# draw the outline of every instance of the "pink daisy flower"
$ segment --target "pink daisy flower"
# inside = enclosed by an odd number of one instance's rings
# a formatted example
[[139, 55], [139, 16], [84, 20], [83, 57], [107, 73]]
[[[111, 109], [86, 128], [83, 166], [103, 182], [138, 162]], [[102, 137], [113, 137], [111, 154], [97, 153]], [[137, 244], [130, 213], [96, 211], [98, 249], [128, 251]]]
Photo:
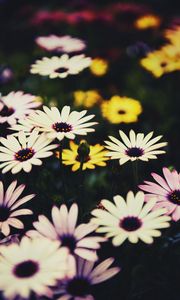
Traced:
[[20, 195], [22, 194], [25, 188], [25, 185], [21, 185], [17, 187], [17, 181], [13, 181], [9, 186], [6, 192], [4, 192], [4, 189], [3, 184], [0, 180], [0, 231], [3, 235], [8, 236], [10, 233], [10, 226], [14, 227], [18, 229], [23, 229], [24, 227], [23, 223], [16, 217], [18, 217], [24, 215], [29, 215], [33, 213], [30, 209], [17, 209], [18, 207], [32, 199], [35, 195], [33, 194], [28, 195], [23, 197], [19, 199]]
[[52, 240], [59, 240], [62, 246], [67, 247], [72, 254], [76, 255], [89, 260], [94, 261], [98, 259], [96, 252], [96, 250], [100, 248], [100, 242], [106, 241], [106, 239], [102, 237], [98, 236], [89, 236], [90, 233], [94, 232], [97, 227], [98, 226], [91, 223], [83, 223], [77, 226], [76, 227], [78, 216], [78, 206], [74, 203], [68, 210], [65, 204], [61, 205], [60, 208], [54, 206], [51, 213], [53, 222], [52, 224], [45, 215], [40, 215], [38, 221], [34, 222], [33, 225], [36, 230], [31, 230], [27, 232], [27, 235], [31, 237], [44, 237], [48, 238]]
[[155, 173], [151, 173], [152, 176], [156, 182], [157, 183], [146, 181], [144, 181], [145, 185], [139, 185], [139, 188], [144, 191], [149, 193], [145, 196], [146, 201], [147, 201], [154, 196], [158, 197], [157, 198], [157, 203], [154, 208], [159, 208], [164, 207], [168, 210], [167, 214], [172, 215], [172, 219], [177, 222], [180, 218], [180, 175], [176, 170], [170, 171], [169, 169], [164, 167], [163, 172], [164, 178]]

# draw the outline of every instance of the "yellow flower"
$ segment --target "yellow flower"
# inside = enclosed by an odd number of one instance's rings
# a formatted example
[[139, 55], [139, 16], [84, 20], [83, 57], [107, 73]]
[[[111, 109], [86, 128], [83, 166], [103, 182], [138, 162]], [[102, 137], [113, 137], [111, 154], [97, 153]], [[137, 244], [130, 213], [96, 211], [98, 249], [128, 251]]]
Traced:
[[97, 76], [102, 76], [106, 74], [108, 69], [108, 64], [107, 60], [100, 58], [95, 58], [94, 60], [93, 58], [91, 65], [90, 64], [90, 69], [92, 73], [93, 74]]
[[145, 15], [138, 18], [135, 22], [135, 27], [138, 29], [142, 30], [150, 28], [155, 28], [159, 27], [160, 23], [161, 23], [161, 21], [159, 17], [155, 15], [149, 14], [150, 15]]
[[[95, 144], [97, 145], [90, 145], [90, 150], [89, 154], [86, 159], [86, 160], [83, 165], [83, 170], [88, 169], [95, 169], [95, 166], [102, 166], [102, 167], [106, 166], [106, 161], [110, 159], [107, 157], [105, 157], [105, 154], [107, 154], [107, 152], [104, 147], [99, 144]], [[64, 149], [62, 154], [62, 158], [63, 164], [68, 165], [72, 165], [72, 171], [77, 171], [80, 167], [80, 161], [78, 157], [78, 149], [79, 145], [76, 144], [72, 141], [70, 141], [70, 149]], [[57, 158], [59, 155], [60, 154], [57, 154]]]
[[142, 111], [142, 107], [139, 101], [126, 97], [121, 97], [116, 95], [112, 97], [109, 101], [105, 101], [101, 104], [101, 108], [102, 116], [108, 120], [110, 122], [114, 124], [118, 124], [123, 122], [126, 123], [137, 122], [138, 118], [138, 116]]
[[171, 72], [176, 70], [180, 70], [180, 61], [179, 59], [180, 55], [178, 47], [176, 47], [170, 44], [168, 44], [160, 49], [155, 51], [148, 54], [147, 57], [143, 58], [140, 62], [143, 67], [149, 71], [156, 77], [161, 77], [163, 74]]
[[79, 90], [74, 92], [74, 105], [77, 106], [83, 106], [87, 108], [89, 108], [93, 106], [102, 99], [100, 94], [95, 90], [83, 91]]
[[165, 36], [169, 41], [170, 43], [179, 47], [180, 47], [180, 26], [176, 26], [175, 28], [171, 29], [167, 29], [165, 32]]

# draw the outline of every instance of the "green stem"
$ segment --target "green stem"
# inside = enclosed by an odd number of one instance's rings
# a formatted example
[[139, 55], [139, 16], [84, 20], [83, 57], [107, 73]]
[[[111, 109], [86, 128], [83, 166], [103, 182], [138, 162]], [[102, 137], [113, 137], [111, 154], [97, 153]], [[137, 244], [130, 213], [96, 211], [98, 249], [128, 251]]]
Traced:
[[135, 192], [138, 188], [139, 179], [138, 172], [138, 160], [135, 160], [132, 164], [133, 172], [134, 184]]

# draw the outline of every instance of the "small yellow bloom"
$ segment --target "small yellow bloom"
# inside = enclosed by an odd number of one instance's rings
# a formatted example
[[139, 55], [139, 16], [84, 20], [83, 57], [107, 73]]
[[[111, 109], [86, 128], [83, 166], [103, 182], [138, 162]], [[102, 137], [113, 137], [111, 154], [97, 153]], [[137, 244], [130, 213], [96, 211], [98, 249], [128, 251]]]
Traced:
[[[104, 147], [99, 144], [95, 144], [97, 145], [90, 145], [90, 151], [88, 156], [87, 156], [86, 160], [83, 165], [83, 170], [88, 169], [95, 169], [95, 166], [100, 166], [102, 167], [106, 166], [106, 161], [110, 159], [104, 155], [108, 154]], [[80, 161], [78, 156], [78, 152], [77, 152], [79, 145], [76, 144], [72, 141], [70, 141], [70, 149], [64, 149], [62, 154], [62, 158], [63, 164], [68, 165], [72, 165], [72, 171], [77, 171], [80, 167]], [[58, 158], [59, 154], [57, 154], [57, 156]]]
[[122, 97], [115, 95], [117, 96], [113, 96], [110, 100], [102, 102], [101, 107], [102, 116], [108, 120], [110, 122], [114, 124], [124, 123], [128, 123], [137, 122], [138, 118], [138, 116], [142, 111], [142, 107], [139, 101], [137, 100], [126, 97]]
[[135, 22], [135, 27], [138, 29], [142, 30], [150, 28], [156, 28], [160, 26], [161, 21], [159, 17], [155, 15], [149, 14], [150, 15], [145, 15], [138, 18]]
[[180, 50], [180, 26], [176, 26], [175, 28], [169, 29], [166, 30], [164, 36], [165, 34], [165, 38], [167, 38], [171, 44], [175, 45], [179, 47], [179, 52]]
[[74, 105], [77, 106], [85, 106], [83, 107], [89, 108], [93, 106], [97, 103], [102, 99], [100, 94], [95, 90], [83, 91], [79, 90], [74, 92]]
[[180, 62], [179, 57], [180, 59], [180, 53], [178, 48], [170, 44], [168, 44], [160, 49], [155, 51], [148, 54], [147, 57], [143, 58], [140, 62], [142, 66], [153, 74], [157, 78], [162, 76], [163, 74], [171, 72], [176, 70], [180, 70]]
[[97, 76], [102, 76], [106, 74], [108, 69], [108, 61], [104, 59], [100, 58], [95, 58], [94, 60], [93, 58], [91, 65], [90, 64], [90, 69], [92, 73], [93, 74]]

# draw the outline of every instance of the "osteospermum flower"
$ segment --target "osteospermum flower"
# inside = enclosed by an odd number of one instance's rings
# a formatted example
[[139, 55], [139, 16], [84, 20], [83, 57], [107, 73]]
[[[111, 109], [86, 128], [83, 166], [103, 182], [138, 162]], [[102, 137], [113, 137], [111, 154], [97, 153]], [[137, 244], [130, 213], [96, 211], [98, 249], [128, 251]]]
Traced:
[[34, 96], [30, 94], [25, 94], [21, 91], [16, 91], [18, 92], [11, 92], [6, 96], [1, 97], [0, 100], [0, 123], [4, 123], [6, 122], [10, 124], [11, 125], [16, 123], [18, 119], [24, 118], [26, 116], [30, 114], [33, 110], [35, 108], [41, 105], [41, 102], [39, 101], [37, 96]]
[[59, 240], [61, 245], [68, 248], [72, 254], [75, 254], [83, 258], [93, 261], [97, 260], [96, 250], [100, 248], [100, 242], [104, 242], [105, 240], [104, 238], [97, 236], [87, 236], [91, 233], [98, 227], [94, 224], [86, 223], [81, 224], [76, 227], [78, 215], [78, 208], [77, 204], [73, 204], [68, 212], [66, 205], [61, 205], [59, 209], [55, 206], [53, 207], [51, 212], [53, 223], [50, 222], [45, 216], [41, 215], [39, 216], [38, 221], [33, 223], [33, 225], [36, 230], [31, 230], [27, 232], [27, 235], [33, 237], [38, 237], [43, 236], [48, 238], [52, 240]]
[[155, 208], [158, 207], [164, 207], [167, 209], [167, 213], [168, 215], [172, 215], [172, 219], [177, 222], [180, 218], [180, 174], [175, 170], [171, 171], [167, 168], [163, 168], [163, 173], [164, 177], [162, 177], [155, 173], [151, 173], [152, 176], [156, 182], [156, 183], [148, 181], [145, 181], [143, 185], [139, 185], [139, 188], [148, 193], [144, 196], [147, 202], [153, 196], [157, 198], [157, 202]]
[[95, 104], [99, 103], [102, 99], [102, 98], [98, 91], [94, 90], [83, 91], [79, 90], [77, 91], [75, 91], [73, 95], [74, 95], [74, 105], [77, 106], [83, 106], [89, 108], [94, 106]]
[[170, 217], [163, 215], [166, 213], [166, 209], [157, 209], [153, 212], [152, 210], [156, 202], [156, 199], [152, 199], [144, 205], [144, 192], [139, 192], [135, 195], [130, 191], [127, 195], [126, 201], [119, 195], [113, 196], [114, 203], [108, 200], [102, 200], [101, 202], [105, 210], [100, 209], [96, 209], [92, 211], [92, 215], [95, 217], [91, 219], [92, 224], [96, 224], [100, 227], [95, 231], [105, 233], [106, 237], [113, 237], [112, 242], [114, 246], [119, 246], [127, 239], [132, 243], [137, 243], [139, 239], [145, 243], [149, 244], [153, 242], [153, 238], [161, 235], [159, 229], [169, 227]]
[[45, 57], [41, 60], [37, 60], [31, 67], [30, 73], [34, 74], [38, 74], [44, 76], [48, 76], [52, 79], [57, 78], [65, 78], [69, 75], [75, 75], [82, 71], [86, 68], [90, 66], [91, 62], [91, 58], [87, 57], [83, 54], [70, 57], [66, 54], [64, 54], [60, 57], [54, 56], [50, 58]]
[[95, 116], [91, 115], [85, 116], [88, 110], [84, 110], [80, 112], [74, 111], [70, 112], [70, 106], [64, 106], [61, 112], [55, 107], [49, 108], [43, 105], [43, 112], [39, 110], [29, 116], [28, 120], [32, 126], [37, 127], [41, 131], [46, 132], [48, 138], [52, 140], [56, 138], [61, 141], [65, 137], [70, 139], [74, 139], [76, 135], [85, 135], [89, 132], [93, 132], [95, 130], [90, 126], [97, 124], [96, 122], [87, 122]]
[[65, 35], [67, 36], [48, 35], [50, 36], [43, 36], [37, 37], [35, 41], [37, 45], [46, 50], [49, 51], [64, 52], [69, 53], [74, 52], [78, 52], [83, 50], [87, 47], [86, 46], [85, 42], [80, 39], [71, 37], [72, 36]]
[[[97, 166], [102, 166], [100, 167], [106, 166], [106, 161], [109, 159], [104, 155], [108, 153], [107, 152], [104, 148], [104, 147], [99, 144], [95, 144], [97, 145], [90, 145], [89, 148], [89, 154], [84, 156], [83, 159], [83, 165], [82, 170], [89, 169], [94, 169], [96, 165]], [[78, 153], [78, 149], [79, 145], [76, 144], [72, 141], [70, 141], [70, 149], [64, 149], [62, 153], [62, 158], [63, 164], [68, 165], [72, 165], [72, 171], [77, 171], [80, 167], [81, 161], [80, 156]]]
[[68, 278], [60, 283], [60, 287], [57, 294], [62, 295], [56, 300], [94, 300], [94, 298], [91, 294], [91, 290], [92, 286], [98, 284], [107, 280], [114, 276], [120, 271], [120, 267], [109, 267], [113, 264], [114, 260], [113, 258], [109, 258], [105, 260], [96, 266], [94, 266], [94, 262], [90, 262], [86, 260], [79, 258], [75, 266], [75, 274], [72, 278]]
[[39, 134], [37, 130], [33, 130], [33, 132], [27, 137], [24, 132], [19, 132], [18, 137], [15, 137], [11, 135], [7, 136], [7, 138], [1, 138], [0, 142], [1, 142], [0, 151], [0, 169], [2, 169], [2, 173], [5, 173], [11, 170], [12, 173], [15, 174], [23, 170], [26, 172], [30, 172], [33, 164], [39, 166], [43, 163], [41, 159], [53, 155], [53, 152], [50, 150], [57, 148], [57, 144], [50, 145], [51, 141], [47, 139], [47, 137], [45, 133]]
[[105, 147], [109, 150], [111, 151], [106, 154], [112, 158], [110, 159], [119, 159], [120, 166], [130, 160], [131, 161], [140, 160], [144, 161], [148, 161], [150, 159], [156, 159], [157, 155], [165, 153], [165, 151], [159, 149], [167, 145], [167, 142], [157, 143], [162, 137], [163, 136], [158, 136], [152, 139], [151, 139], [153, 135], [153, 132], [151, 132], [145, 136], [142, 132], [137, 134], [132, 130], [131, 130], [128, 137], [124, 132], [120, 130], [119, 133], [122, 140], [122, 142], [119, 140], [109, 135], [110, 141], [105, 141], [106, 145]]
[[108, 101], [103, 101], [101, 105], [101, 109], [102, 115], [105, 118], [110, 122], [115, 124], [124, 123], [129, 123], [136, 122], [138, 121], [138, 117], [141, 113], [142, 111], [142, 107], [139, 101], [134, 99], [133, 99], [126, 97], [114, 96]]
[[10, 235], [10, 226], [20, 229], [21, 229], [25, 228], [23, 224], [17, 217], [25, 215], [29, 215], [33, 212], [29, 209], [18, 209], [19, 207], [20, 206], [29, 201], [36, 195], [32, 194], [19, 198], [23, 192], [25, 188], [25, 185], [23, 185], [17, 186], [17, 181], [13, 181], [9, 186], [6, 192], [4, 192], [4, 189], [3, 184], [0, 180], [0, 232], [6, 236]]
[[149, 15], [145, 15], [138, 18], [135, 22], [135, 27], [138, 29], [142, 30], [150, 28], [156, 28], [160, 26], [161, 20], [158, 16], [151, 14], [147, 14]]
[[0, 290], [7, 299], [16, 299], [20, 297], [24, 299], [28, 299], [32, 293], [38, 296], [45, 296], [49, 297], [52, 296], [52, 291], [50, 287], [55, 286], [58, 281], [66, 276], [68, 265], [68, 251], [64, 248], [59, 248], [59, 241], [51, 241], [44, 238], [32, 240], [26, 237], [21, 240], [20, 244], [14, 243], [7, 246], [0, 246], [1, 259], [0, 260]]
[[90, 63], [90, 70], [93, 75], [98, 76], [102, 76], [106, 74], [108, 70], [109, 64], [108, 66], [108, 61], [102, 58], [95, 58], [92, 61], [91, 65]]

